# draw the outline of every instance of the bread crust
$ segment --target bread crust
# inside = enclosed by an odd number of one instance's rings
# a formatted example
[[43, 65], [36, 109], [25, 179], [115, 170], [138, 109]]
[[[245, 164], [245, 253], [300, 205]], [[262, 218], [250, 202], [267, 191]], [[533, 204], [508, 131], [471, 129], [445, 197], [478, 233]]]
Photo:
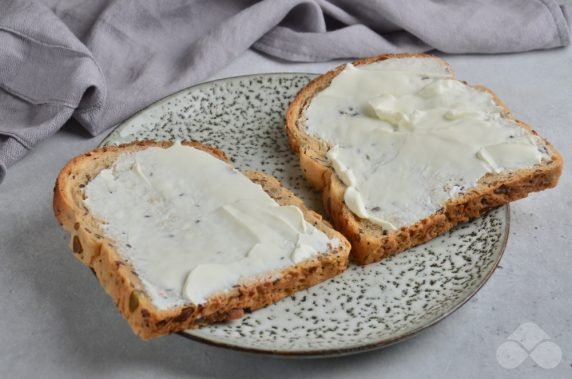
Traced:
[[[325, 142], [307, 134], [304, 125], [304, 111], [314, 96], [329, 85], [333, 79], [344, 69], [345, 65], [341, 65], [313, 80], [299, 92], [289, 107], [286, 117], [286, 130], [290, 147], [299, 157], [302, 170], [305, 177], [316, 190], [322, 192], [324, 206], [334, 227], [348, 238], [352, 246], [350, 259], [357, 264], [366, 264], [378, 261], [430, 240], [459, 224], [475, 218], [498, 206], [526, 197], [531, 192], [539, 191], [556, 186], [562, 171], [563, 161], [559, 152], [547, 141], [542, 136], [552, 160], [530, 168], [511, 172], [507, 174], [485, 175], [479, 182], [478, 186], [461, 196], [449, 200], [440, 210], [428, 217], [412, 225], [406, 226], [394, 231], [385, 230], [380, 226], [354, 215], [344, 203], [344, 195], [346, 187], [337, 176], [326, 155], [330, 146]], [[454, 75], [448, 63], [440, 58], [426, 54], [386, 54], [363, 59], [353, 62], [354, 65], [363, 65], [391, 58], [405, 58], [412, 57], [436, 60], [447, 69], [454, 79]], [[532, 128], [522, 121], [515, 118], [494, 92], [484, 86], [475, 85], [471, 86], [491, 94], [494, 100], [502, 109], [505, 117], [515, 120], [518, 124], [532, 134], [539, 135]]]
[[[133, 267], [121, 257], [117, 250], [115, 241], [107, 237], [100, 227], [101, 221], [91, 214], [83, 202], [85, 185], [102, 170], [111, 166], [120, 154], [136, 151], [155, 146], [164, 148], [171, 146], [172, 142], [141, 141], [114, 147], [102, 147], [72, 159], [61, 171], [56, 181], [54, 191], [53, 206], [57, 220], [71, 235], [70, 244], [75, 257], [91, 268], [106, 291], [136, 334], [145, 340], [183, 330], [226, 320], [239, 318], [245, 313], [271, 304], [295, 292], [319, 283], [344, 271], [347, 267], [350, 243], [318, 214], [306, 208], [301, 200], [285, 188], [274, 178], [255, 171], [245, 173], [251, 180], [261, 185], [263, 189], [281, 205], [296, 205], [301, 209], [306, 220], [330, 237], [337, 237], [341, 244], [329, 252], [314, 258], [239, 284], [230, 290], [212, 296], [202, 305], [189, 304], [166, 310], [158, 309], [146, 294], [142, 283]], [[223, 151], [192, 141], [186, 141], [182, 143], [204, 151], [230, 164]]]

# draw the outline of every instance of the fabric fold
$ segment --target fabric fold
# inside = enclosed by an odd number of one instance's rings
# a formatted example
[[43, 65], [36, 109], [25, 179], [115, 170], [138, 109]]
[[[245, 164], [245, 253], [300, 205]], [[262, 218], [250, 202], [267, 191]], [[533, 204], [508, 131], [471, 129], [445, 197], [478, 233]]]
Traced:
[[130, 1], [112, 0], [3, 0], [0, 4], [0, 182], [9, 166], [25, 155], [28, 150], [55, 133], [71, 118], [92, 135], [97, 135], [158, 99], [205, 80], [250, 48], [284, 60], [309, 62], [343, 58], [356, 58], [384, 53], [428, 51], [434, 49], [449, 53], [492, 53], [525, 51], [565, 46], [570, 43], [568, 22], [564, 11], [552, 0], [482, 0], [478, 2], [460, 2], [453, 0], [434, 2], [375, 0], [229, 0], [203, 1], [173, 0], [159, 3], [151, 0]]

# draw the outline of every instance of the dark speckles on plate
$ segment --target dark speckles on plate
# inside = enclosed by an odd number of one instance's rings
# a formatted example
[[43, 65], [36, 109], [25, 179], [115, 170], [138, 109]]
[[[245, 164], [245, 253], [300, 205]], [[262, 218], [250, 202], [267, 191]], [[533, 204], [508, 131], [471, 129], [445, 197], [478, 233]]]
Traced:
[[[353, 265], [343, 274], [322, 284], [296, 294], [278, 303], [247, 315], [239, 320], [185, 332], [185, 336], [212, 344], [260, 353], [313, 356], [327, 356], [353, 353], [388, 345], [411, 335], [442, 319], [469, 299], [483, 284], [495, 269], [502, 254], [508, 233], [508, 207], [503, 207], [467, 224], [461, 225], [438, 239], [378, 263], [362, 267]], [[147, 108], [122, 124], [105, 140], [103, 144], [116, 144], [145, 139], [168, 140], [192, 139], [217, 147], [224, 151], [237, 168], [260, 170], [274, 176], [316, 210], [322, 211], [320, 197], [311, 190], [302, 176], [296, 156], [289, 149], [284, 128], [285, 109], [298, 91], [312, 79], [313, 75], [301, 74], [268, 74], [233, 78], [207, 83], [184, 90]], [[348, 109], [346, 113], [351, 116], [356, 110]]]

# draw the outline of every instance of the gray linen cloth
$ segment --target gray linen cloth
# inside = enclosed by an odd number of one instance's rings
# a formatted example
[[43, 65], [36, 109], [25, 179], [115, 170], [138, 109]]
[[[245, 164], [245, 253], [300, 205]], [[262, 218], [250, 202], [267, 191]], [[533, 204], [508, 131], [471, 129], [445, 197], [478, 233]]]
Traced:
[[92, 135], [96, 135], [118, 123], [134, 112], [167, 95], [208, 78], [249, 48], [286, 60], [311, 62], [340, 58], [361, 57], [392, 52], [420, 52], [435, 49], [448, 53], [489, 53], [516, 52], [565, 46], [569, 44], [569, 30], [565, 12], [552, 0], [488, 0], [472, 1], [446, 0], [434, 1], [412, 0], [273, 0], [257, 1], [241, 0], [179, 1], [127, 0], [0, 0], [0, 182], [5, 176], [6, 168], [22, 157], [38, 143], [52, 135], [72, 118]]

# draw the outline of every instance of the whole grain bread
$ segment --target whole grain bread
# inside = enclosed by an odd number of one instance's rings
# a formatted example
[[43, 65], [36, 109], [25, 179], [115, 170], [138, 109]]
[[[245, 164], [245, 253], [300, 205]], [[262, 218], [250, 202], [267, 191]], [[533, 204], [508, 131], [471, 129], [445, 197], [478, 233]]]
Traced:
[[[55, 215], [62, 226], [71, 233], [71, 249], [78, 259], [91, 268], [135, 333], [145, 340], [150, 338], [221, 321], [240, 318], [243, 314], [273, 303], [295, 292], [319, 283], [344, 271], [347, 267], [350, 248], [349, 242], [316, 213], [306, 208], [301, 200], [285, 188], [274, 178], [259, 172], [244, 173], [248, 178], [261, 186], [279, 205], [294, 205], [300, 208], [306, 220], [331, 238], [336, 237], [340, 242], [339, 246], [326, 253], [294, 265], [242, 282], [230, 290], [213, 295], [200, 305], [190, 304], [165, 310], [158, 309], [148, 297], [136, 271], [118, 252], [115, 241], [107, 237], [101, 227], [102, 221], [93, 216], [84, 203], [85, 198], [84, 187], [102, 170], [110, 167], [121, 154], [132, 152], [155, 146], [166, 148], [173, 143], [167, 142], [142, 141], [115, 147], [103, 147], [72, 159], [61, 171], [55, 184], [53, 204]], [[228, 163], [228, 158], [219, 150], [196, 142], [188, 141], [182, 144], [202, 150]]]
[[[446, 202], [440, 210], [430, 216], [417, 222], [394, 231], [385, 230], [380, 226], [353, 214], [343, 201], [346, 187], [337, 176], [326, 155], [330, 147], [327, 142], [309, 135], [306, 130], [304, 113], [314, 96], [327, 87], [336, 76], [345, 68], [344, 64], [314, 79], [299, 92], [288, 109], [286, 119], [286, 129], [290, 147], [299, 157], [303, 174], [314, 188], [322, 193], [324, 206], [334, 227], [348, 238], [352, 246], [350, 259], [359, 264], [368, 264], [390, 256], [430, 240], [459, 224], [480, 216], [493, 208], [525, 197], [531, 192], [539, 191], [556, 186], [562, 171], [563, 162], [560, 153], [544, 138], [551, 160], [529, 168], [497, 174], [489, 174], [480, 179], [478, 186], [460, 196], [453, 198]], [[437, 57], [425, 54], [388, 54], [362, 59], [352, 63], [357, 66], [385, 60], [391, 58], [415, 58], [436, 60], [454, 76], [451, 68], [447, 62]], [[538, 135], [534, 130], [522, 121], [515, 118], [494, 92], [483, 86], [476, 85], [472, 87], [491, 94], [495, 102], [503, 109], [504, 117], [510, 118], [531, 134]]]

